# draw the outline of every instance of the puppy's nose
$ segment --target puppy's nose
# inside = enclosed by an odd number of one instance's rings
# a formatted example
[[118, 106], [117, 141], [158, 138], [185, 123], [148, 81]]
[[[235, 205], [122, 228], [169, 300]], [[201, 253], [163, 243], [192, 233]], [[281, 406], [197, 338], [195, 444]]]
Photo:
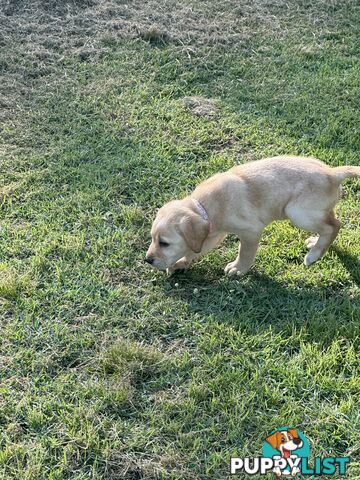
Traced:
[[150, 264], [150, 265], [153, 264], [154, 260], [154, 258], [152, 257], [146, 256], [144, 260], [146, 262]]
[[299, 438], [294, 438], [293, 441], [295, 444], [296, 445], [298, 445], [303, 441]]

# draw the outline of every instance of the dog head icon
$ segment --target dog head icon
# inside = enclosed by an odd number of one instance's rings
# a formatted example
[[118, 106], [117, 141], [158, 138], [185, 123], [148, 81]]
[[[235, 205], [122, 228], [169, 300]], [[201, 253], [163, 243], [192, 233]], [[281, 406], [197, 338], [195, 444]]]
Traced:
[[289, 429], [282, 431], [278, 431], [268, 436], [265, 440], [275, 449], [279, 451], [283, 457], [287, 458], [291, 455], [293, 451], [299, 449], [303, 446], [303, 442], [299, 436], [297, 429]]

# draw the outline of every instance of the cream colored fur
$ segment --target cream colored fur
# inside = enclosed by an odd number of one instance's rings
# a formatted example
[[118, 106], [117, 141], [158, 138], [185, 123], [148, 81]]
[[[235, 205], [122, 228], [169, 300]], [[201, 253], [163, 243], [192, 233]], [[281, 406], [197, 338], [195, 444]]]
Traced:
[[[332, 168], [315, 158], [288, 156], [278, 156], [257, 161], [234, 167], [226, 172], [217, 174], [201, 183], [191, 195], [181, 200], [174, 200], [163, 206], [158, 212], [151, 230], [152, 240], [145, 259], [154, 267], [171, 273], [178, 269], [187, 269], [192, 262], [216, 246], [229, 234], [236, 234], [240, 240], [240, 246], [237, 258], [225, 267], [226, 274], [246, 273], [252, 265], [264, 227], [275, 220], [289, 219], [295, 226], [319, 235], [306, 241], [309, 250], [304, 260], [305, 265], [310, 265], [322, 257], [336, 237], [341, 223], [335, 218], [334, 209], [340, 195], [340, 184], [345, 178], [360, 176], [360, 167], [347, 166]], [[192, 199], [200, 201], [208, 214], [209, 222], [204, 219]]]

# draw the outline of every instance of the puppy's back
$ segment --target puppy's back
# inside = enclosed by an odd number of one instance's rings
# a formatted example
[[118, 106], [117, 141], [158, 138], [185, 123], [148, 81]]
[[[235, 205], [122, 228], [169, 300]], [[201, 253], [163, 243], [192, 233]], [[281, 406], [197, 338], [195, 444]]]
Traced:
[[239, 175], [255, 175], [275, 177], [278, 174], [286, 174], [286, 172], [291, 175], [303, 175], [307, 176], [313, 174], [332, 175], [332, 169], [321, 161], [313, 157], [289, 156], [277, 156], [251, 162], [236, 166], [230, 169], [230, 172]]

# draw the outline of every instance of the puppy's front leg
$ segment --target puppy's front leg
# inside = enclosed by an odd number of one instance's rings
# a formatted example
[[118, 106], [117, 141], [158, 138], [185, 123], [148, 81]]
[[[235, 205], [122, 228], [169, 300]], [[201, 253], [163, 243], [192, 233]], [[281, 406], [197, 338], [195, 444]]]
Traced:
[[245, 274], [250, 268], [253, 262], [258, 248], [260, 236], [261, 232], [260, 233], [252, 234], [247, 233], [245, 234], [242, 233], [239, 235], [241, 243], [239, 247], [238, 257], [234, 261], [229, 263], [225, 268], [225, 273], [229, 275], [241, 274]]
[[197, 256], [198, 255], [193, 255], [195, 256], [189, 256], [183, 257], [176, 262], [172, 267], [167, 269], [167, 273], [170, 275], [176, 271], [184, 271], [190, 268], [190, 266], [193, 261]]
[[227, 234], [221, 232], [221, 233], [214, 234], [208, 237], [205, 241], [201, 253], [189, 253], [185, 256], [180, 259], [171, 267], [167, 269], [167, 273], [170, 274], [174, 273], [177, 270], [185, 270], [189, 269], [193, 261], [196, 260], [218, 245], [223, 241]]

